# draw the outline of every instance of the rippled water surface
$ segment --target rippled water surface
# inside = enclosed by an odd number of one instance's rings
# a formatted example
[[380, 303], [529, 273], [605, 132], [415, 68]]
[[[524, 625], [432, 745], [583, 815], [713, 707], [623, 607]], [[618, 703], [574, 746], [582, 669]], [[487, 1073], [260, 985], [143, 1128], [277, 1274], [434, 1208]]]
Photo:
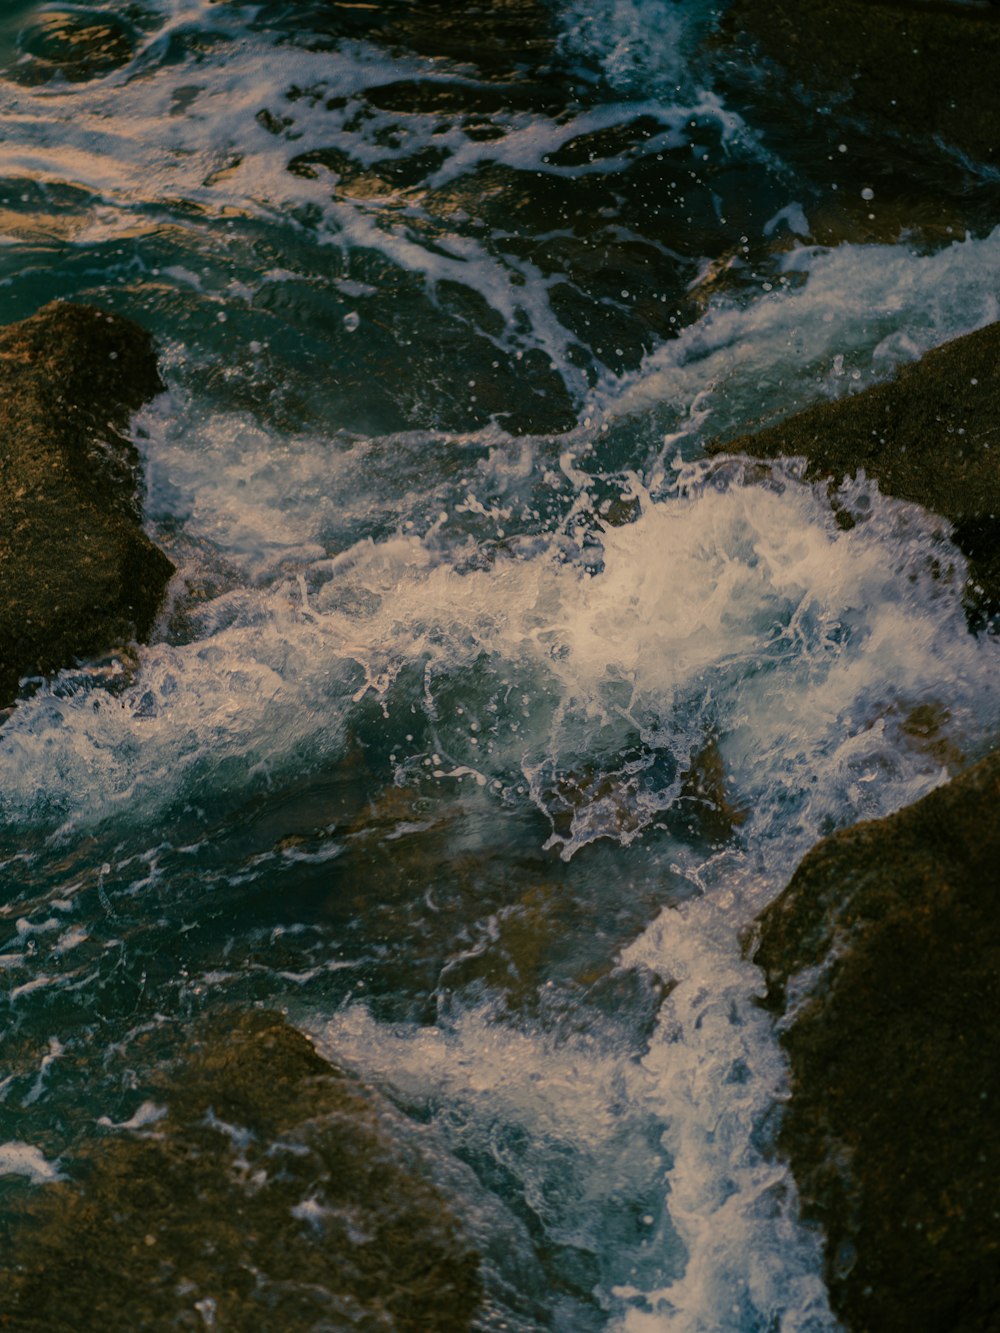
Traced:
[[795, 467], [705, 457], [704, 442], [883, 377], [931, 346], [998, 317], [1000, 236], [982, 228], [820, 245], [817, 217], [862, 215], [863, 154], [804, 124], [796, 141], [744, 94], [750, 74], [713, 44], [714, 7], [661, 0], [453, 5], [118, 0], [100, 5], [8, 3], [0, 20], [0, 303], [7, 322], [56, 297], [86, 300], [140, 319], [158, 338], [168, 390], [135, 420], [146, 469], [148, 529], [179, 568], [150, 646], [63, 675], [26, 697], [0, 731], [0, 859], [5, 1070], [0, 1078], [0, 1208], [65, 1171], [101, 1121], [128, 1123], [146, 1096], [134, 1043], [154, 1029], [171, 1050], [196, 1015], [226, 1001], [280, 1006], [321, 1045], [427, 1124], [524, 1229], [541, 1279], [511, 1298], [528, 1267], [491, 1259], [484, 1329], [831, 1330], [816, 1234], [799, 1223], [793, 1182], [770, 1152], [786, 1071], [739, 936], [819, 835], [914, 800], [998, 732], [997, 644], [965, 633], [962, 560], [941, 523], [858, 478], [832, 497]]

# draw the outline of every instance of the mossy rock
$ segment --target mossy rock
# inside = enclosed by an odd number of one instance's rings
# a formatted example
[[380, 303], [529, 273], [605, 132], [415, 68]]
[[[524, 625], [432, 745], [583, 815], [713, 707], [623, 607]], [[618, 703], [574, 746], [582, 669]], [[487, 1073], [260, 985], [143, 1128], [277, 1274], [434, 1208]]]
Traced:
[[821, 1222], [826, 1234], [826, 1273], [834, 1309], [854, 1333], [985, 1333], [1000, 1326], [1000, 1023], [1000, 753], [995, 753], [951, 782], [889, 818], [857, 825], [826, 839], [805, 858], [782, 895], [761, 915], [755, 960], [768, 978], [767, 1003], [786, 1018], [782, 1038], [790, 1059], [793, 1084], [779, 1143], [793, 1166], [806, 1215]]
[[479, 1258], [429, 1176], [424, 1154], [396, 1132], [400, 1118], [369, 1090], [319, 1057], [309, 1040], [275, 1013], [216, 1016], [189, 1053], [164, 1081], [165, 1116], [140, 1130], [124, 1131], [92, 1148], [77, 1181], [40, 1188], [8, 1251], [2, 1327], [51, 1333], [124, 1333], [210, 1327], [266, 1333], [350, 1329], [354, 1333], [465, 1333], [480, 1302]]
[[809, 479], [829, 478], [836, 484], [862, 470], [877, 481], [882, 493], [920, 504], [953, 523], [955, 541], [969, 559], [971, 605], [974, 619], [1000, 610], [1000, 322], [947, 343], [901, 369], [893, 380], [832, 402], [824, 402], [754, 434], [708, 445], [709, 453], [744, 453], [758, 458], [805, 457]]
[[14, 699], [21, 677], [47, 674], [150, 631], [173, 566], [143, 532], [140, 520], [138, 451], [125, 434], [131, 414], [162, 388], [149, 334], [129, 320], [83, 305], [53, 302], [27, 320], [0, 329], [0, 705]]

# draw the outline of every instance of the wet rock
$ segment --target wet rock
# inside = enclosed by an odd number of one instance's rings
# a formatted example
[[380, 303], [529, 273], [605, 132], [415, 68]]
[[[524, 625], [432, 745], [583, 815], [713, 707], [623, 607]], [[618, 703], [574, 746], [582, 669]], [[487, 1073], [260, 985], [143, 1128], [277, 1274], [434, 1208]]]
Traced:
[[695, 828], [705, 840], [721, 844], [732, 837], [735, 831], [746, 822], [748, 811], [732, 799], [722, 754], [717, 737], [709, 736], [705, 743], [691, 758], [689, 767], [683, 777], [679, 802], [680, 810], [692, 818], [692, 832]]
[[555, 33], [550, 9], [538, 0], [484, 0], [457, 8], [446, 0], [426, 0], [417, 6], [398, 7], [386, 33], [388, 39], [423, 54], [473, 65], [489, 77], [505, 78], [516, 72], [544, 66], [551, 57]]
[[47, 82], [58, 76], [72, 83], [86, 82], [107, 75], [130, 61], [134, 52], [134, 35], [126, 22], [111, 14], [66, 7], [48, 10], [37, 16], [19, 35], [17, 44], [25, 59], [9, 72], [20, 82], [33, 85]]
[[868, 0], [821, 0], [805, 6], [786, 0], [738, 0], [726, 17], [725, 32], [729, 45], [754, 48], [782, 68], [805, 101], [822, 102], [827, 115], [839, 121], [862, 122], [920, 142], [930, 150], [956, 150], [986, 164], [1000, 161], [1000, 100], [996, 95], [996, 70], [1000, 61], [1000, 24], [996, 10], [965, 5], [885, 3]]
[[151, 342], [144, 330], [124, 318], [84, 306], [55, 302], [28, 319], [0, 330], [0, 703], [12, 700], [22, 677], [53, 672], [79, 658], [103, 652], [114, 644], [148, 634], [173, 566], [147, 538], [140, 525], [137, 451], [125, 434], [131, 413], [161, 389]]
[[[944, 192], [928, 192], [913, 188], [911, 176], [908, 189], [902, 182], [890, 189], [884, 176], [878, 174], [878, 193], [872, 202], [863, 198], [859, 190], [844, 190], [828, 194], [809, 210], [810, 238], [820, 245], [857, 244], [893, 244], [906, 240], [913, 249], [937, 250], [962, 238], [972, 223], [969, 206]], [[994, 209], [988, 221], [993, 221]]]
[[1000, 1235], [996, 1183], [1000, 1169], [1000, 1044], [997, 1017], [1000, 1007], [1000, 753], [995, 753], [945, 786], [890, 818], [856, 825], [825, 840], [806, 857], [782, 895], [761, 915], [755, 960], [766, 972], [768, 1004], [786, 1019], [782, 1039], [791, 1061], [792, 1092], [779, 1142], [791, 1161], [807, 1215], [822, 1222], [826, 1236], [826, 1269], [834, 1308], [850, 1329], [897, 1333], [984, 1333], [1000, 1324]]
[[[610, 369], [616, 375], [636, 368], [644, 357], [700, 312], [688, 295], [707, 255], [729, 254], [741, 244], [741, 289], [759, 289], [761, 265], [777, 261], [750, 241], [787, 202], [787, 182], [776, 173], [735, 159], [727, 143], [728, 126], [712, 110], [690, 116], [681, 133], [673, 115], [636, 114], [625, 102], [619, 123], [596, 128], [585, 101], [564, 80], [523, 77], [505, 83], [470, 75], [466, 78], [408, 78], [341, 95], [325, 83], [291, 87], [257, 112], [263, 130], [288, 142], [288, 170], [338, 201], [359, 204], [381, 229], [433, 255], [430, 280], [370, 251], [352, 251], [350, 271], [340, 275], [360, 291], [350, 302], [363, 330], [361, 338], [341, 337], [337, 349], [337, 399], [330, 411], [353, 429], [383, 432], [425, 425], [458, 433], [496, 421], [513, 433], [556, 434], [574, 426], [579, 395]], [[271, 282], [254, 306], [307, 334], [318, 353], [340, 321], [330, 319], [334, 289], [313, 301], [300, 283]], [[344, 414], [352, 396], [365, 401], [373, 373], [383, 382], [386, 418], [376, 426]], [[523, 133], [526, 116], [545, 118], [550, 151], [510, 150], [510, 136]]]
[[551, 59], [555, 34], [551, 11], [541, 0], [480, 0], [457, 6], [444, 0], [423, 0], [417, 5], [408, 0], [377, 0], [362, 5], [345, 0], [267, 0], [254, 19], [261, 26], [282, 28], [294, 21], [297, 39], [313, 47], [351, 38], [375, 39], [389, 47], [473, 67], [490, 79], [506, 79], [519, 72], [547, 66]]
[[[893, 3], [889, 0], [826, 0], [803, 11], [780, 0], [739, 0], [729, 10], [711, 42], [716, 88], [731, 106], [736, 104], [768, 150], [796, 173], [796, 203], [805, 211], [811, 240], [819, 244], [907, 242], [912, 248], [935, 249], [968, 233], [986, 236], [996, 223], [996, 180], [988, 165], [995, 162], [997, 103], [990, 86], [1000, 31], [997, 13], [974, 3]], [[743, 228], [753, 242], [752, 226]]]
[[805, 456], [809, 478], [829, 477], [837, 483], [861, 470], [876, 480], [883, 493], [917, 503], [947, 518], [954, 526], [954, 540], [969, 560], [969, 601], [974, 623], [1000, 609], [1000, 324], [994, 324], [932, 350], [918, 362], [902, 368], [893, 380], [837, 401], [822, 403], [760, 432], [709, 445], [709, 452], [732, 452], [767, 458]]
[[964, 751], [948, 734], [947, 727], [951, 719], [950, 711], [938, 703], [926, 701], [905, 712], [900, 724], [900, 731], [912, 748], [933, 758], [953, 775], [964, 767]]
[[61, 1182], [39, 1192], [14, 1237], [14, 1263], [5, 1275], [4, 1314], [8, 1325], [23, 1330], [158, 1330], [214, 1327], [278, 1333], [349, 1328], [366, 1333], [461, 1333], [469, 1327], [480, 1300], [479, 1259], [428, 1175], [422, 1152], [396, 1134], [399, 1117], [367, 1089], [320, 1058], [308, 1040], [273, 1012], [214, 1019], [188, 1057], [163, 1080], [161, 1106], [92, 1150], [81, 1183]]
[[[265, 947], [258, 938], [229, 945], [226, 968], [309, 974], [298, 989], [327, 1005], [353, 991], [362, 995], [380, 1021], [434, 1023], [455, 1006], [484, 1000], [514, 1017], [537, 1013], [557, 998], [570, 999], [579, 1014], [604, 1012], [619, 953], [668, 905], [690, 895], [690, 882], [672, 868], [630, 876], [625, 890], [616, 863], [620, 850], [611, 840], [589, 847], [568, 862], [541, 846], [551, 826], [537, 811], [497, 821], [495, 803], [455, 792], [453, 800], [424, 786], [371, 789], [363, 753], [335, 772], [306, 776], [282, 793], [270, 791], [235, 820], [247, 877], [235, 876], [233, 888], [215, 885], [221, 921], [233, 910], [254, 918], [270, 938]], [[184, 937], [191, 973], [217, 967], [218, 936]], [[211, 834], [212, 857], [229, 846], [234, 826], [218, 825]], [[677, 825], [700, 834], [702, 810], [678, 812]], [[181, 867], [163, 875], [175, 902]], [[274, 870], [257, 878], [253, 868], [264, 863]], [[196, 874], [200, 887], [211, 872], [207, 866]], [[272, 874], [280, 874], [281, 894], [274, 894]], [[264, 986], [243, 994], [266, 996]]]

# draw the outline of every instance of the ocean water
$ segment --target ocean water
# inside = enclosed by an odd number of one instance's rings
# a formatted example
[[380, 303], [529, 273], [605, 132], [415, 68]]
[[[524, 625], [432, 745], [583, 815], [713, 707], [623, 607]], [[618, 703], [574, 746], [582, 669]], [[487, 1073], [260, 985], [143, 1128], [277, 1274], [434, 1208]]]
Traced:
[[[7, 322], [56, 297], [90, 301], [143, 321], [157, 336], [167, 388], [133, 423], [145, 466], [147, 528], [179, 567], [151, 643], [30, 688], [0, 731], [0, 965], [4, 1056], [0, 1079], [0, 1214], [62, 1176], [96, 1135], [142, 1128], [152, 1072], [139, 1051], [179, 1049], [195, 1018], [228, 1004], [275, 1006], [426, 1128], [459, 1211], [484, 1244], [484, 1329], [714, 1333], [831, 1331], [819, 1233], [800, 1219], [793, 1179], [772, 1150], [788, 1076], [740, 937], [820, 835], [911, 802], [994, 742], [1000, 728], [998, 646], [965, 632], [962, 561], [945, 524], [857, 476], [832, 497], [792, 460], [772, 467], [705, 453], [706, 442], [876, 381], [936, 344], [998, 318], [1000, 234], [981, 227], [821, 246], [812, 221], [845, 198], [878, 212], [852, 145], [777, 134], [712, 44], [717, 7], [655, 0], [489, 5], [475, 18], [446, 5], [115, 0], [97, 5], [10, 3], [0, 18], [0, 309]], [[105, 24], [101, 48], [58, 69], [58, 34]], [[497, 1208], [524, 1239], [523, 1255], [489, 1247]]]

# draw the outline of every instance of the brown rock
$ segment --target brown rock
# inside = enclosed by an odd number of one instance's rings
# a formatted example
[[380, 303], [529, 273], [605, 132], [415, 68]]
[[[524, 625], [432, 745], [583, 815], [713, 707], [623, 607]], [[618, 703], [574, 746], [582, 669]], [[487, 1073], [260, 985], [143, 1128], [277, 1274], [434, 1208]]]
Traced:
[[4, 1274], [2, 1326], [42, 1333], [124, 1333], [210, 1327], [268, 1333], [347, 1328], [365, 1333], [465, 1333], [480, 1301], [479, 1260], [427, 1173], [421, 1152], [397, 1136], [398, 1115], [357, 1081], [322, 1060], [309, 1041], [275, 1013], [217, 1016], [164, 1086], [165, 1118], [93, 1147], [82, 1183], [44, 1186], [14, 1236]]
[[162, 388], [149, 335], [132, 321], [85, 306], [55, 302], [24, 321], [0, 329], [0, 704], [14, 699], [21, 677], [50, 673], [122, 641], [148, 634], [173, 566], [145, 535], [140, 524], [137, 451], [125, 434], [131, 413]]
[[825, 1228], [827, 1277], [834, 1309], [854, 1333], [985, 1333], [1000, 1326], [1000, 1026], [1000, 753], [995, 753], [967, 772], [890, 818], [860, 824], [824, 840], [806, 857], [782, 895], [761, 915], [755, 960], [766, 972], [768, 1005], [786, 1017], [783, 1037], [792, 1069], [792, 1094], [779, 1140], [797, 1179], [805, 1212]]

